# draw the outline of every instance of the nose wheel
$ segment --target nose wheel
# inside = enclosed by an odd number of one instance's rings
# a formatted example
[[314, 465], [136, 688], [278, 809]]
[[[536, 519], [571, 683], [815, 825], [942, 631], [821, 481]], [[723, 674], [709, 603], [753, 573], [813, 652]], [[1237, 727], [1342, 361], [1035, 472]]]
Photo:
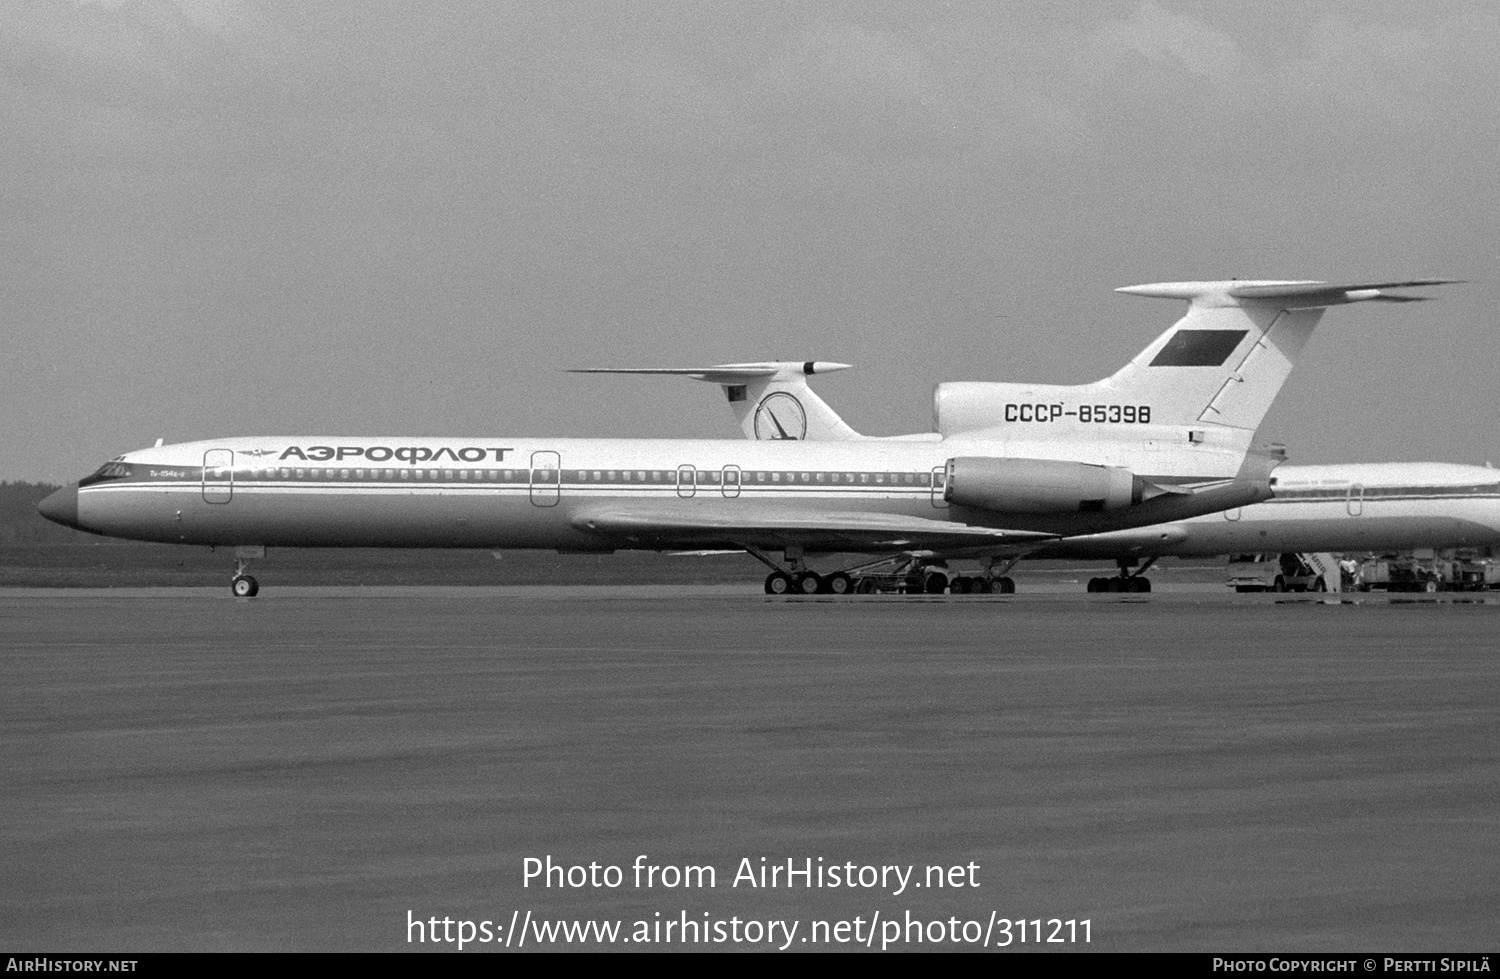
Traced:
[[252, 560], [264, 558], [266, 549], [262, 546], [240, 546], [235, 548], [236, 564], [236, 571], [231, 583], [232, 592], [236, 598], [251, 598], [257, 596], [259, 588], [257, 580], [246, 572]]

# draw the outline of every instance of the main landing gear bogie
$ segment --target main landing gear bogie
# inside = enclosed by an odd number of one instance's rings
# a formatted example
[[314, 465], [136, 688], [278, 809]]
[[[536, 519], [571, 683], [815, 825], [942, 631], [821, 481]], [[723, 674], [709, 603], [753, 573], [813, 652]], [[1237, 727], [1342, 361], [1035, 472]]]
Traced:
[[948, 581], [947, 593], [951, 595], [978, 594], [1015, 594], [1015, 583], [1008, 575], [993, 578], [974, 576], [956, 576]]
[[844, 595], [855, 591], [855, 580], [849, 575], [842, 572], [838, 572], [825, 576], [809, 571], [803, 571], [790, 573], [778, 570], [770, 573], [765, 580], [764, 589], [767, 595], [799, 594], [804, 595], [823, 594]]
[[958, 576], [950, 579], [940, 573], [933, 573], [920, 577], [908, 576], [902, 579], [888, 580], [879, 576], [860, 576], [838, 571], [823, 577], [811, 572], [791, 573], [776, 570], [765, 578], [764, 590], [767, 595], [837, 595], [890, 593], [916, 595], [1015, 594], [1015, 582], [1007, 576], [992, 578]]
[[1089, 580], [1086, 589], [1088, 593], [1151, 593], [1151, 579], [1144, 577], [1145, 573], [1156, 561], [1156, 557], [1150, 557], [1137, 571], [1131, 572], [1138, 559], [1127, 557], [1116, 559], [1119, 575], [1112, 577], [1096, 577]]
[[1087, 592], [1092, 593], [1149, 593], [1151, 589], [1151, 583], [1149, 578], [1136, 576], [1126, 577], [1101, 577], [1091, 578], [1087, 586]]
[[1015, 594], [1015, 582], [1007, 576], [952, 576], [941, 567], [908, 560], [893, 568], [888, 560], [821, 576], [798, 562], [781, 567], [761, 551], [749, 551], [773, 569], [763, 582], [766, 595], [865, 595], [882, 593], [916, 595]]

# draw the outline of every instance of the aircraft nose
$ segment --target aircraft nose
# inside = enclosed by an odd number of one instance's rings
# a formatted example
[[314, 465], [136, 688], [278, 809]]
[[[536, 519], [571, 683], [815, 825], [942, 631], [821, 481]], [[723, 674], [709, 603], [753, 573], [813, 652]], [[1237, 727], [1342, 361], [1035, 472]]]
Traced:
[[37, 506], [38, 512], [45, 518], [53, 522], [79, 530], [78, 517], [78, 485], [74, 484], [55, 491], [43, 499]]

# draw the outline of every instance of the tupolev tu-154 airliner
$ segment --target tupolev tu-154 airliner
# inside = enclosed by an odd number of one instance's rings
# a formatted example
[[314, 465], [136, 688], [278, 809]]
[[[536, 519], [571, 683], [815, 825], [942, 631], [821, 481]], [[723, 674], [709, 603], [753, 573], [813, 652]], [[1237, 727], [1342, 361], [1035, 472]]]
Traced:
[[[1453, 281], [1425, 279], [1352, 285], [1302, 281], [1171, 282], [1123, 288], [1125, 294], [1187, 301], [1188, 313], [1115, 374], [1096, 383], [1070, 386], [981, 382], [941, 383], [935, 394], [936, 433], [919, 437], [822, 441], [806, 436], [830, 421], [773, 392], [751, 402], [754, 380], [776, 374], [777, 366], [733, 365], [703, 379], [720, 380], [758, 440], [555, 439], [508, 436], [442, 437], [245, 436], [156, 446], [125, 453], [42, 501], [38, 510], [56, 523], [111, 537], [234, 548], [238, 565], [231, 586], [239, 597], [255, 596], [259, 586], [245, 569], [269, 547], [547, 548], [567, 552], [729, 548], [746, 551], [771, 567], [766, 592], [848, 592], [853, 581], [845, 570], [819, 575], [806, 564], [808, 554], [920, 552], [950, 558], [1021, 554], [1046, 541], [1125, 530], [1243, 507], [1272, 497], [1270, 474], [1280, 458], [1251, 448], [1254, 433], [1327, 306], [1365, 301], [1416, 301], [1399, 290]], [[812, 362], [805, 374], [843, 366]]]

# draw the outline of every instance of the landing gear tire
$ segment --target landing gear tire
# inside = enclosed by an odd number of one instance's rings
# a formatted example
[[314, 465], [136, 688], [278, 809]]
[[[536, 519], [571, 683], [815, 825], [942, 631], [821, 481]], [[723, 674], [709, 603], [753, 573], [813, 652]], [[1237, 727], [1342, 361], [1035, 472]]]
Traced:
[[232, 591], [235, 596], [241, 598], [250, 598], [258, 595], [258, 583], [255, 578], [247, 575], [241, 575], [234, 578], [231, 584]]
[[855, 585], [855, 593], [863, 595], [872, 594], [876, 593], [877, 589], [876, 583], [873, 579], [867, 578], [859, 578]]
[[1285, 593], [1287, 590], [1287, 585], [1284, 578], [1279, 575], [1274, 579], [1273, 591], [1279, 593]]
[[1320, 577], [1314, 585], [1313, 585], [1311, 590], [1315, 592], [1327, 592], [1327, 585], [1325, 580]]
[[949, 593], [955, 595], [969, 594], [972, 590], [971, 585], [971, 579], [965, 576], [959, 576], [951, 580], [949, 587]]
[[836, 572], [824, 578], [824, 584], [827, 594], [844, 595], [851, 593], [854, 589], [854, 581], [848, 574], [841, 572]]
[[794, 589], [798, 594], [810, 595], [818, 593], [823, 590], [823, 579], [814, 572], [801, 572], [794, 576], [792, 580]]
[[937, 595], [942, 595], [947, 588], [949, 581], [947, 576], [939, 572], [932, 572], [925, 577], [923, 590], [926, 594]]
[[1127, 580], [1129, 591], [1135, 593], [1149, 593], [1151, 590], [1151, 583], [1149, 579], [1144, 577], [1132, 577]]
[[991, 579], [985, 578], [980, 578], [975, 580], [971, 589], [971, 593], [988, 594], [999, 590]]
[[764, 587], [767, 595], [783, 595], [792, 591], [793, 583], [791, 577], [782, 571], [774, 571], [766, 578]]
[[995, 590], [1002, 594], [1015, 594], [1016, 590], [1015, 582], [1008, 576], [1003, 576], [995, 581], [996, 586]]
[[1423, 583], [1422, 588], [1425, 593], [1436, 593], [1438, 590], [1438, 584], [1436, 581], [1428, 580]]

